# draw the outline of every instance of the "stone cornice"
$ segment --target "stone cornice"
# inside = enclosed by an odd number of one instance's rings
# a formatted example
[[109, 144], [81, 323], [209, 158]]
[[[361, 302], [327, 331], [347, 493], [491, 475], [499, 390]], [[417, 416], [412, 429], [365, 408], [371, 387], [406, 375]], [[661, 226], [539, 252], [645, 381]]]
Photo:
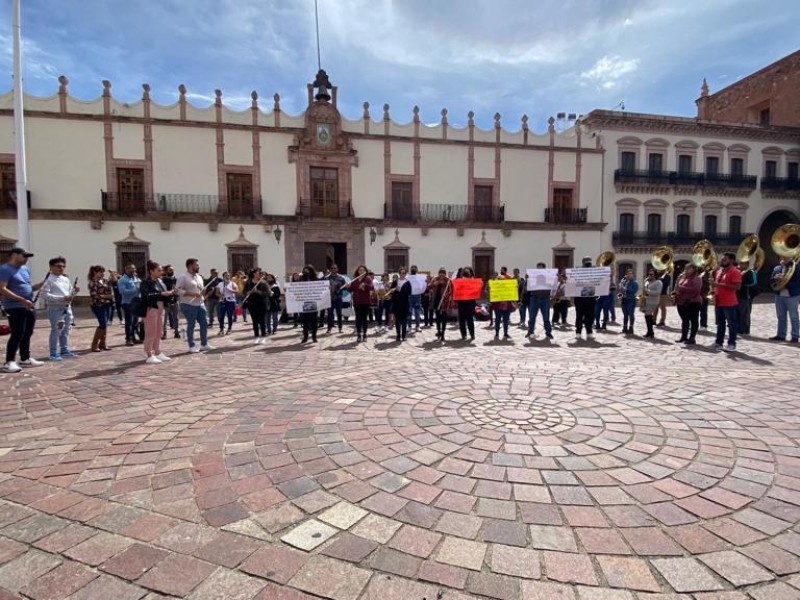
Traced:
[[603, 110], [594, 110], [581, 119], [581, 124], [593, 130], [606, 129], [635, 132], [645, 132], [719, 138], [745, 139], [800, 144], [800, 128], [782, 127], [768, 127], [752, 124], [744, 124], [704, 121], [694, 118]]

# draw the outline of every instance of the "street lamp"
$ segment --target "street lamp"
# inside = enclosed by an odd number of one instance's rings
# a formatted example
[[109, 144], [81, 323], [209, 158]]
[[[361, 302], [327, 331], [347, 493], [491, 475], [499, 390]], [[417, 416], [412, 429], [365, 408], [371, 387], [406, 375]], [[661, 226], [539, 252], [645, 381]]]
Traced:
[[376, 240], [377, 236], [377, 232], [372, 226], [369, 233], [370, 237], [370, 243], [372, 246]]
[[281, 239], [282, 233], [283, 233], [279, 225], [277, 225], [273, 232], [277, 243], [279, 244]]

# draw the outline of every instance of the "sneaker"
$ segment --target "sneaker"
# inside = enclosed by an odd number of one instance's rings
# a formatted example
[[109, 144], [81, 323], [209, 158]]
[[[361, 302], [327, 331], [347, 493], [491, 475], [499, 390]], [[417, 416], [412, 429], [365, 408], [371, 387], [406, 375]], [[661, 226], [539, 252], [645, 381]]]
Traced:
[[126, 346], [130, 347], [134, 346], [134, 342], [130, 340], [127, 340], [125, 343]]
[[220, 329], [217, 335], [220, 336], [220, 337], [225, 335], [225, 333], [223, 329]]
[[594, 340], [595, 338], [596, 337], [592, 334], [587, 334], [586, 339], [589, 340]]
[[50, 361], [53, 362], [58, 362], [62, 360], [61, 356], [59, 354], [55, 353], [51, 353], [50, 356]]
[[44, 363], [35, 359], [31, 357], [31, 358], [28, 359], [20, 362], [19, 364], [22, 366], [31, 367], [35, 367], [42, 366]]
[[20, 366], [14, 361], [9, 362], [5, 363], [3, 370], [9, 373], [17, 373], [22, 370]]
[[254, 345], [258, 345], [262, 344], [262, 338], [260, 337], [256, 337], [254, 340]]
[[722, 350], [723, 349], [723, 345], [721, 344], [713, 343], [708, 347], [716, 351]]
[[151, 355], [146, 359], [145, 363], [148, 364], [160, 364], [163, 362], [154, 355]]
[[61, 353], [61, 357], [64, 358], [79, 358], [77, 357], [79, 356], [68, 349], [66, 350], [62, 350]]
[[781, 336], [777, 335], [776, 336], [770, 337], [769, 340], [772, 341], [785, 341], [785, 336]]
[[181, 337], [180, 332], [176, 330], [173, 337], [176, 339], [179, 339]]
[[217, 349], [215, 347], [209, 344], [205, 344], [207, 345], [201, 346], [201, 350], [205, 351], [209, 351]]
[[553, 337], [552, 333], [549, 333], [549, 332], [545, 334], [546, 338], [551, 339], [553, 339]]
[[157, 359], [162, 362], [166, 362], [171, 360], [171, 358], [166, 355], [162, 352], [157, 355], [156, 356]]
[[199, 353], [201, 349], [196, 346], [194, 346], [189, 348], [189, 353]]
[[736, 350], [736, 345], [732, 344], [729, 343], [724, 349], [724, 351], [729, 352], [735, 352]]
[[580, 333], [576, 333], [576, 339], [582, 339], [582, 337]]

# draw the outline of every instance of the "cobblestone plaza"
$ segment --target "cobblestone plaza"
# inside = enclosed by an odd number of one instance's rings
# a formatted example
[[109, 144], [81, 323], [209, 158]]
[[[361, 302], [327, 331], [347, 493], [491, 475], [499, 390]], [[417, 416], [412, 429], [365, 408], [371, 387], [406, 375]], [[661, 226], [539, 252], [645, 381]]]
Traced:
[[[240, 322], [232, 335], [211, 340], [218, 350], [190, 356], [182, 339], [164, 342], [171, 363], [145, 366], [141, 347], [125, 348], [118, 323], [109, 337], [114, 349], [0, 377], [0, 599], [98, 600], [189, 599], [329, 600], [783, 600], [800, 598], [800, 401], [795, 374], [800, 347], [767, 341], [775, 332], [774, 307], [763, 303], [754, 307], [753, 335], [742, 339], [737, 353], [713, 352], [709, 333], [692, 349], [673, 343], [678, 336], [675, 308], [654, 343], [621, 335], [619, 326], [598, 332], [594, 342], [576, 341], [571, 330], [555, 330], [555, 340], [525, 340], [523, 329], [514, 329], [512, 342], [500, 342], [481, 325], [475, 342], [448, 341], [443, 347], [428, 328], [400, 345], [385, 335], [357, 345], [351, 333], [322, 335], [318, 344], [299, 345], [299, 332], [289, 326], [260, 346], [253, 346], [249, 328]], [[96, 324], [88, 316], [79, 319], [72, 346], [86, 349]], [[35, 357], [46, 356], [46, 326], [42, 320], [34, 337]]]

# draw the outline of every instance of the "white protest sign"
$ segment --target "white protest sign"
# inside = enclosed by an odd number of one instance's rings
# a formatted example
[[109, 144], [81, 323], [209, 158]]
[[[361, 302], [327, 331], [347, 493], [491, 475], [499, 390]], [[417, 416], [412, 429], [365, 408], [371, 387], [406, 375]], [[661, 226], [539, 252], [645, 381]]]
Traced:
[[527, 291], [553, 290], [557, 279], [558, 269], [526, 269], [527, 275]]
[[578, 268], [566, 269], [566, 274], [567, 278], [564, 295], [567, 297], [594, 297], [607, 295], [609, 292], [611, 271], [611, 267], [587, 267], [583, 268]]
[[313, 281], [291, 282], [286, 284], [285, 298], [286, 302], [286, 311], [290, 314], [294, 313], [317, 312], [331, 307], [331, 301], [330, 286], [328, 280], [322, 280], [318, 281]]
[[419, 295], [424, 293], [427, 287], [427, 279], [426, 275], [416, 274], [418, 275], [408, 275], [407, 278], [411, 285], [411, 291], [412, 295]]

